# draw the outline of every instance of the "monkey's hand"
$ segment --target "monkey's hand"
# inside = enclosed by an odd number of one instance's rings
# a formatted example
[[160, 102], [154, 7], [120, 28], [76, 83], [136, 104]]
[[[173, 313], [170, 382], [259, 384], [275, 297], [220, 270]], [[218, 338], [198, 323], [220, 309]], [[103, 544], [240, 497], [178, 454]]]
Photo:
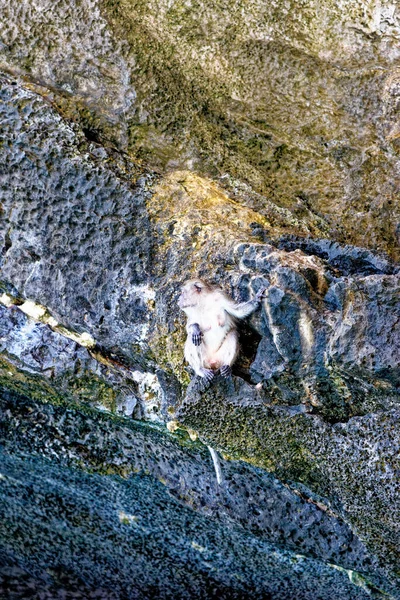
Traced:
[[266, 293], [267, 288], [262, 288], [256, 293], [255, 298], [255, 299], [257, 302], [261, 302], [261, 301], [264, 297], [265, 291]]
[[192, 341], [195, 346], [200, 346], [202, 339], [203, 334], [202, 333], [198, 324], [196, 323], [191, 325], [191, 329]]
[[227, 378], [231, 376], [232, 374], [232, 370], [230, 366], [228, 365], [223, 365], [220, 369], [220, 373], [223, 378]]

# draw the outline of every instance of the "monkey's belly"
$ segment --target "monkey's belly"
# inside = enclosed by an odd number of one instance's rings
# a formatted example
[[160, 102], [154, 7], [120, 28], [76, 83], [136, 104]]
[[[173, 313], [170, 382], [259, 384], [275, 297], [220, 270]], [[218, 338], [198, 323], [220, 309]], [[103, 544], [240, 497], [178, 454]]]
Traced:
[[218, 370], [223, 364], [220, 358], [211, 356], [206, 356], [208, 357], [204, 358], [203, 363], [204, 368], [215, 370]]

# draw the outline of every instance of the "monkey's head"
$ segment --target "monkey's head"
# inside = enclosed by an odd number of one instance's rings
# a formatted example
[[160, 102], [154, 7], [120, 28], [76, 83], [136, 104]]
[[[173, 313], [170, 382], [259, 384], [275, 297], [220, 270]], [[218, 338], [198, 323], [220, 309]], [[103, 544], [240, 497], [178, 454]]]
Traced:
[[214, 289], [206, 282], [202, 281], [204, 280], [197, 279], [186, 281], [183, 286], [178, 301], [178, 306], [183, 310], [193, 307], [197, 306], [202, 297]]

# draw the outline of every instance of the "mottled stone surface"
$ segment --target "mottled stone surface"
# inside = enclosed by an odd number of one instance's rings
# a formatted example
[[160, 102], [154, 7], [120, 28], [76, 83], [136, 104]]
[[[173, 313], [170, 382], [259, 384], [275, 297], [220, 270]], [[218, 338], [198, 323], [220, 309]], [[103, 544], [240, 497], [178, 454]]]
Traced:
[[139, 384], [125, 371], [119, 371], [94, 359], [87, 350], [75, 342], [53, 331], [47, 326], [24, 315], [17, 307], [7, 308], [0, 305], [0, 380], [7, 388], [23, 394], [56, 402], [69, 397], [71, 402], [83, 405], [87, 404], [122, 415], [140, 417], [148, 413], [150, 419], [152, 407], [140, 402]]
[[[146, 323], [146, 309], [145, 300], [151, 242], [149, 225], [144, 206], [146, 181], [143, 177], [131, 186], [104, 166], [96, 164], [96, 148], [87, 146], [81, 132], [65, 122], [45, 103], [34, 94], [3, 80], [0, 109], [2, 145], [2, 157], [0, 175], [2, 213], [0, 218], [3, 253], [1, 264], [2, 279], [13, 285], [22, 296], [43, 304], [64, 324], [74, 329], [92, 331], [97, 341], [109, 340], [109, 317], [111, 310], [121, 336], [114, 343], [121, 346], [123, 339], [140, 343]], [[134, 180], [139, 174], [134, 172], [128, 175]], [[128, 316], [133, 312], [136, 316], [134, 320]], [[106, 154], [100, 154], [103, 164]], [[150, 290], [147, 300], [152, 300]], [[118, 297], [114, 296], [118, 285]]]
[[55, 3], [47, 1], [36, 3], [25, 1], [17, 5], [7, 0], [2, 5], [2, 14], [0, 22], [1, 65], [4, 70], [15, 69], [37, 83], [42, 93], [70, 115], [78, 119], [85, 119], [87, 136], [97, 137], [97, 127], [109, 127], [109, 132], [114, 131], [114, 135], [122, 141], [126, 135], [126, 127], [120, 126], [125, 111], [131, 107], [137, 95], [130, 81], [130, 69], [121, 52], [123, 41], [117, 41], [111, 34], [97, 2], [92, 0], [75, 2], [63, 1]]
[[320, 417], [309, 414], [303, 405], [288, 406], [271, 402], [270, 394], [257, 390], [237, 378], [227, 385], [217, 381], [211, 390], [202, 395], [191, 392], [177, 415], [188, 426], [201, 431], [208, 444], [232, 456], [246, 456], [247, 460], [274, 472], [281, 480], [301, 481], [324, 498], [329, 498], [329, 505], [343, 517], [366, 543], [369, 548], [373, 547], [395, 577], [397, 572], [399, 539], [398, 468], [398, 456], [399, 450], [398, 427], [399, 411], [395, 410], [351, 418], [348, 422], [331, 425], [323, 421]]
[[156, 363], [148, 344], [149, 319], [154, 307], [154, 291], [151, 280], [152, 226], [149, 220], [145, 202], [149, 195], [150, 176], [143, 175], [138, 167], [119, 158], [113, 160], [113, 171], [107, 166], [107, 153], [93, 142], [88, 145], [81, 131], [64, 121], [35, 94], [11, 83], [9, 79], [2, 79], [0, 114], [2, 121], [1, 138], [3, 142], [0, 178], [2, 211], [0, 215], [2, 254], [0, 261], [2, 289], [16, 298], [28, 299], [45, 306], [59, 323], [73, 331], [91, 335], [102, 353], [131, 369], [129, 376], [148, 406], [145, 412], [166, 410], [167, 401], [173, 403], [179, 388], [174, 378], [166, 374]]
[[[331, 598], [334, 591], [344, 599], [358, 600], [370, 598], [367, 589], [350, 581], [348, 575], [311, 558], [305, 558], [280, 549], [234, 526], [228, 527], [214, 519], [210, 528], [210, 520], [184, 507], [166, 493], [162, 485], [144, 475], [137, 475], [126, 481], [75, 472], [37, 459], [28, 462], [8, 456], [3, 463], [2, 495], [12, 504], [2, 514], [2, 537], [8, 536], [9, 544], [1, 544], [0, 589], [5, 596], [22, 598], [40, 589], [34, 598], [61, 598], [59, 590], [67, 585], [72, 598], [170, 598], [195, 599], [218, 598], [280, 598], [289, 600], [296, 594], [307, 600]], [[33, 548], [26, 533], [28, 529], [36, 535]], [[21, 504], [24, 508], [23, 517], [14, 518]], [[14, 570], [10, 566], [17, 560], [24, 567]]]

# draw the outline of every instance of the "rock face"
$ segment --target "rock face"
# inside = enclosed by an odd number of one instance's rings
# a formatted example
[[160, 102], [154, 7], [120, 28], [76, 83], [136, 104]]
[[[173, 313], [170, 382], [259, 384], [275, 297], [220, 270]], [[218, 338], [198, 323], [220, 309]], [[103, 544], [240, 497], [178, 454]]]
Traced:
[[[400, 76], [398, 68], [400, 25], [396, 2], [371, 0], [310, 2], [303, 4], [236, 0], [229, 4], [206, 0], [185, 3], [148, 0], [62, 0], [50, 8], [49, 0], [28, 1], [22, 7], [9, 0], [4, 5], [0, 27], [3, 68], [26, 75], [68, 116], [81, 120], [90, 139], [114, 142], [156, 169], [194, 168], [222, 178], [225, 185], [239, 194], [240, 202], [254, 204], [262, 212], [265, 196], [315, 227], [315, 219], [329, 237], [363, 246], [389, 251], [398, 258], [399, 131], [398, 112]], [[240, 191], [233, 178], [250, 184], [250, 190]]]
[[[36, 588], [34, 598], [235, 598], [318, 599], [399, 598], [399, 482], [400, 290], [397, 240], [399, 167], [398, 154], [398, 12], [394, 5], [311, 3], [306, 7], [252, 2], [185, 4], [65, 1], [50, 5], [42, 1], [6, 5], [0, 24], [2, 51], [0, 70], [0, 485], [0, 590], [5, 598], [24, 598]], [[196, 275], [212, 281], [243, 302], [264, 286], [267, 290], [261, 308], [239, 326], [241, 351], [230, 380], [217, 377], [206, 390], [192, 379], [183, 361], [184, 317], [176, 305], [181, 283]]]

